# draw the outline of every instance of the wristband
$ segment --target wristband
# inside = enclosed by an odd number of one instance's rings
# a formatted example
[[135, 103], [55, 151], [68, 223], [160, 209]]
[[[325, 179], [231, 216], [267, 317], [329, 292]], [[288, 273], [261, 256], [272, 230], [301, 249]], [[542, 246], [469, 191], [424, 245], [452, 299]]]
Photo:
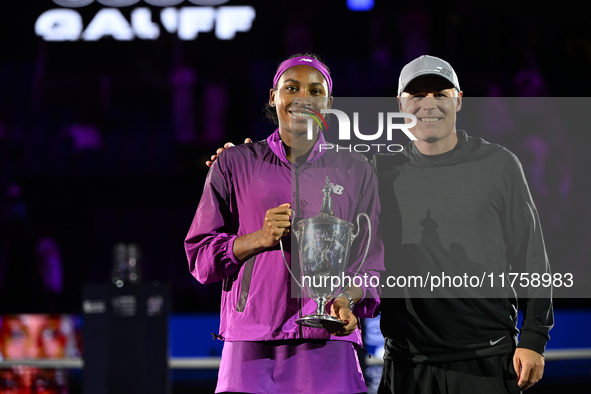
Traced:
[[345, 292], [341, 292], [340, 294], [335, 297], [335, 299], [341, 297], [345, 297], [349, 300], [349, 304], [348, 307], [352, 313], [355, 306], [355, 302], [354, 302], [352, 297], [347, 293]]

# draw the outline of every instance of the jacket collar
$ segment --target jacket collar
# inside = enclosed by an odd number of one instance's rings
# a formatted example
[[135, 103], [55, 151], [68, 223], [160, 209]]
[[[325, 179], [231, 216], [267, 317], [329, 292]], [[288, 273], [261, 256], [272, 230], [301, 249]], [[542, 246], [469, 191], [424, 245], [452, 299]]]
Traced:
[[[277, 128], [274, 133], [270, 135], [267, 139], [268, 144], [271, 149], [280, 160], [285, 163], [291, 165], [290, 161], [286, 157], [286, 153], [279, 132], [279, 128]], [[318, 137], [311, 152], [306, 161], [308, 163], [312, 163], [318, 160], [326, 151], [326, 149], [322, 151], [320, 150], [320, 146], [327, 143], [323, 135], [322, 131], [318, 131]]]

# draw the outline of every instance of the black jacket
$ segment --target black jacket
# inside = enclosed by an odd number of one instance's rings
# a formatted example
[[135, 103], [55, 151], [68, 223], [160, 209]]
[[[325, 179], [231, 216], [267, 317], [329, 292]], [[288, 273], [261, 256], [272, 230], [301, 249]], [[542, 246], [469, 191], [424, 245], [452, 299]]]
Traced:
[[[386, 276], [406, 277], [421, 275], [428, 285], [421, 289], [409, 281], [406, 287], [384, 287], [381, 311], [381, 328], [386, 340], [386, 359], [439, 363], [511, 353], [517, 345], [543, 354], [553, 320], [551, 289], [542, 287], [510, 288], [508, 273], [544, 274], [550, 272], [538, 216], [520, 164], [516, 156], [501, 146], [467, 136], [465, 132], [458, 131], [459, 143], [453, 151], [437, 156], [427, 156], [420, 153], [411, 141], [400, 154], [376, 154], [372, 163], [379, 177], [382, 212], [380, 220], [380, 233], [386, 249]], [[433, 280], [432, 276], [477, 277], [485, 284], [484, 288], [446, 286], [431, 291], [429, 280]], [[518, 343], [517, 298], [525, 315]]]

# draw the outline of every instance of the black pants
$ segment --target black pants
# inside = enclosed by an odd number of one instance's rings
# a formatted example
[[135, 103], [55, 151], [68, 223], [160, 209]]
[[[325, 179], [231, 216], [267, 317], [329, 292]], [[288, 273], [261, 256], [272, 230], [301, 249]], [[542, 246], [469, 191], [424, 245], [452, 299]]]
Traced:
[[384, 366], [378, 394], [490, 394], [519, 394], [520, 390], [518, 386], [512, 360], [512, 353], [500, 356], [486, 357], [473, 360], [452, 362], [436, 364], [419, 364], [404, 362], [397, 362], [389, 360], [384, 360]]

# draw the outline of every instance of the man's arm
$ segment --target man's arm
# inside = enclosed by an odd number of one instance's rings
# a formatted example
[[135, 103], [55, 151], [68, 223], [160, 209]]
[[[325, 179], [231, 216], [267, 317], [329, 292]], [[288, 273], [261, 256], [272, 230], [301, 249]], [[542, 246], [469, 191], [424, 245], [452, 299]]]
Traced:
[[[503, 176], [503, 184], [502, 195], [504, 207], [503, 223], [505, 242], [507, 247], [508, 262], [513, 272], [544, 275], [551, 272], [545, 249], [542, 232], [537, 211], [527, 185], [521, 165], [516, 157], [512, 154], [505, 164]], [[542, 286], [525, 288], [519, 299], [524, 316], [519, 342], [514, 357], [514, 366], [517, 374], [519, 387], [524, 390], [534, 385], [543, 376], [545, 346], [549, 338], [549, 331], [553, 325], [552, 289]]]

